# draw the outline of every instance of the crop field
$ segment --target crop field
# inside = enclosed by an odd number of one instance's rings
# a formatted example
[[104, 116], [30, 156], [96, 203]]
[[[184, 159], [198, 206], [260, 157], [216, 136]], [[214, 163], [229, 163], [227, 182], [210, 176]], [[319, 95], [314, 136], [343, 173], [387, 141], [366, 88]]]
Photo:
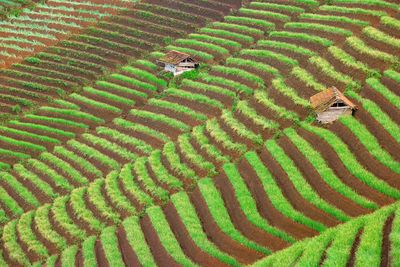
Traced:
[[[115, 0], [46, 0], [0, 0], [0, 266], [370, 266], [400, 266], [400, 5], [397, 0]], [[331, 86], [337, 87], [357, 108], [352, 116], [344, 116], [329, 125], [319, 124], [309, 98]], [[158, 60], [172, 50], [187, 53], [200, 62], [199, 68], [175, 77], [163, 70]]]

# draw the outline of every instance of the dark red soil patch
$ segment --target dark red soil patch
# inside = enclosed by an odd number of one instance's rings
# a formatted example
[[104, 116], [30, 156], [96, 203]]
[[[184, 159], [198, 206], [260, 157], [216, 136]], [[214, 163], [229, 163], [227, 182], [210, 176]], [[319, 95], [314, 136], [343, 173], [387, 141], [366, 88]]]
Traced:
[[319, 209], [315, 206], [302, 197], [301, 195], [294, 186], [287, 175], [279, 164], [272, 156], [272, 155], [264, 149], [261, 152], [260, 157], [266, 166], [270, 171], [276, 182], [282, 191], [283, 195], [286, 197], [293, 207], [312, 219], [320, 222], [330, 227], [337, 225], [340, 222], [331, 215]]
[[334, 206], [343, 211], [347, 214], [353, 217], [361, 215], [367, 213], [369, 210], [360, 206], [345, 196], [332, 189], [330, 185], [325, 182], [323, 178], [312, 165], [303, 154], [299, 151], [297, 147], [293, 145], [287, 137], [283, 137], [278, 140], [280, 145], [288, 156], [292, 159], [296, 166], [300, 171], [305, 179], [322, 199], [323, 199]]
[[258, 210], [263, 217], [272, 225], [288, 233], [298, 239], [313, 236], [317, 234], [316, 230], [311, 229], [304, 225], [296, 222], [285, 216], [278, 210], [275, 207], [272, 203], [269, 197], [263, 189], [263, 186], [255, 171], [254, 170], [247, 161], [243, 159], [238, 164], [238, 169], [242, 177], [247, 184], [248, 188], [256, 202]]
[[97, 261], [98, 266], [107, 267], [111, 267], [107, 259], [104, 248], [103, 247], [100, 239], [97, 239], [95, 245], [95, 253]]
[[382, 267], [391, 266], [391, 256], [390, 258], [391, 252], [390, 235], [392, 230], [394, 217], [396, 217], [392, 213], [387, 219], [385, 222], [383, 229], [382, 238], [381, 262], [380, 266]]
[[363, 231], [363, 229], [360, 229], [357, 234], [353, 243], [350, 253], [350, 257], [346, 265], [346, 267], [351, 267], [355, 266], [356, 254], [358, 247], [360, 243], [361, 238]]
[[386, 182], [390, 185], [396, 188], [400, 188], [400, 175], [393, 172], [374, 157], [370, 153], [354, 134], [347, 127], [341, 123], [333, 125], [331, 129], [349, 148], [356, 157], [359, 162], [368, 170], [380, 179], [384, 180]]
[[139, 266], [141, 265], [139, 260], [136, 254], [131, 247], [127, 238], [127, 235], [124, 228], [123, 227], [119, 227], [116, 232], [117, 237], [118, 239], [118, 243], [119, 249], [122, 255], [123, 260], [126, 266], [128, 267], [132, 267]]
[[209, 239], [212, 242], [221, 250], [229, 254], [234, 257], [240, 262], [244, 264], [249, 264], [262, 257], [263, 257], [263, 254], [252, 250], [244, 246], [244, 245], [233, 240], [228, 236], [224, 234], [214, 220], [210, 212], [207, 207], [207, 205], [200, 192], [197, 186], [191, 195], [190, 193], [190, 198], [192, 203], [195, 207], [198, 215], [202, 223], [203, 228]]
[[384, 96], [368, 85], [367, 85], [363, 88], [362, 93], [362, 95], [368, 98], [372, 101], [376, 103], [385, 113], [389, 115], [389, 116], [395, 123], [400, 124], [400, 113], [398, 109], [384, 97]]
[[234, 188], [224, 173], [222, 173], [214, 179], [215, 185], [219, 190], [224, 201], [226, 207], [229, 213], [231, 219], [235, 226], [243, 235], [252, 240], [263, 246], [268, 248], [274, 251], [280, 250], [288, 246], [290, 244], [283, 240], [261, 229], [254, 225], [249, 221], [244, 213], [240, 207], [240, 205], [236, 197]]
[[[400, 161], [400, 146], [393, 137], [393, 136], [388, 133], [381, 124], [376, 121], [368, 112], [361, 108], [356, 111], [355, 116], [360, 122], [364, 124], [369, 131], [376, 137], [380, 145], [387, 151], [388, 151], [395, 160]], [[360, 105], [357, 106], [360, 107]]]
[[150, 248], [157, 266], [174, 267], [178, 267], [180, 266], [171, 256], [165, 249], [160, 240], [157, 233], [152, 225], [150, 218], [146, 214], [140, 221], [141, 227], [145, 237], [147, 243]]
[[353, 176], [345, 166], [331, 146], [327, 144], [324, 140], [317, 136], [305, 130], [300, 128], [298, 131], [299, 135], [311, 144], [321, 155], [324, 159], [328, 166], [334, 171], [338, 178], [344, 183], [350, 187], [356, 192], [361, 195], [373, 201], [382, 206], [393, 202], [394, 200], [378, 191], [375, 190], [367, 185], [357, 178]]
[[194, 241], [191, 238], [185, 226], [181, 220], [177, 211], [171, 201], [164, 208], [164, 213], [173, 232], [179, 243], [182, 248], [183, 252], [192, 260], [202, 266], [228, 266], [215, 258], [208, 254], [198, 247]]

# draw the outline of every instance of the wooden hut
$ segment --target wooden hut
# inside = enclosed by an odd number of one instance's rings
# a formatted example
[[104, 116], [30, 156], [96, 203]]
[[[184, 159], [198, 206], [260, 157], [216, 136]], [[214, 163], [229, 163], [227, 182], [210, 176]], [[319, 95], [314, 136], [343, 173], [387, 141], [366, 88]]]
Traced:
[[193, 57], [188, 54], [177, 51], [172, 50], [167, 53], [163, 57], [158, 60], [158, 62], [164, 65], [164, 70], [169, 72], [173, 72], [174, 76], [182, 74], [184, 72], [188, 71], [193, 70], [199, 66], [199, 64]]
[[331, 87], [319, 93], [318, 93], [310, 98], [311, 105], [317, 115], [317, 120], [321, 123], [329, 123], [333, 122], [343, 115], [352, 115], [354, 110], [356, 109], [356, 106], [335, 87]]

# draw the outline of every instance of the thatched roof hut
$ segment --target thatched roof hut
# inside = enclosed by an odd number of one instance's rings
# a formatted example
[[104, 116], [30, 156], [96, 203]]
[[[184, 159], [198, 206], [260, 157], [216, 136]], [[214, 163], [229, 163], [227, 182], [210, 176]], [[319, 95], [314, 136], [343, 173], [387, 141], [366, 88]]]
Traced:
[[310, 98], [311, 105], [317, 115], [317, 120], [322, 123], [330, 123], [336, 120], [341, 116], [346, 115], [352, 115], [353, 111], [356, 109], [356, 105], [354, 104], [335, 87], [331, 87], [321, 92], [316, 94]]

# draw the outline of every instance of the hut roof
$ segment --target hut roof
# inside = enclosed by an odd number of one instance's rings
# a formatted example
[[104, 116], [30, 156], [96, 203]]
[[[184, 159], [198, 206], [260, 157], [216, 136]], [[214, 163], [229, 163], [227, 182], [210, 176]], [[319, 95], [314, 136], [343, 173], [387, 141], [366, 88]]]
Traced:
[[160, 58], [159, 61], [164, 63], [173, 64], [178, 64], [184, 60], [188, 58], [193, 58], [188, 54], [173, 50], [165, 54], [164, 57]]
[[318, 112], [322, 112], [326, 110], [335, 103], [339, 101], [340, 101], [349, 106], [350, 108], [354, 109], [357, 107], [335, 87], [331, 87], [321, 92], [314, 95], [310, 98], [311, 105], [317, 113]]

